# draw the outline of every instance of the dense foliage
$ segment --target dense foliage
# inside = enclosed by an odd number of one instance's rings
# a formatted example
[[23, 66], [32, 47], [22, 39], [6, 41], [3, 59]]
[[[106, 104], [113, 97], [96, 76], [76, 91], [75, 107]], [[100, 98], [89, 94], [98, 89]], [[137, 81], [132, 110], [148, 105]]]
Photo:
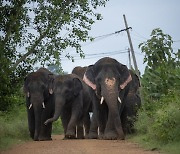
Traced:
[[139, 46], [145, 55], [144, 62], [147, 62], [147, 65], [145, 69], [145, 72], [142, 79], [143, 90], [144, 90], [146, 101], [151, 101], [151, 99], [159, 99], [162, 95], [166, 95], [167, 94], [169, 89], [173, 88], [177, 89], [180, 85], [180, 75], [179, 77], [180, 69], [180, 62], [179, 64], [180, 58], [180, 50], [176, 51], [173, 51], [172, 46], [173, 41], [172, 40], [171, 36], [163, 33], [161, 29], [154, 29], [151, 34], [151, 38], [145, 42], [140, 44]]
[[157, 142], [163, 144], [167, 144], [172, 142], [176, 142], [180, 141], [180, 94], [179, 96], [180, 90], [180, 62], [179, 64], [180, 56], [180, 50], [176, 51], [173, 51], [172, 46], [173, 42], [171, 36], [165, 34], [159, 29], [154, 29], [151, 34], [151, 38], [145, 42], [140, 44], [141, 51], [145, 53], [145, 57], [144, 62], [147, 62], [147, 64], [144, 75], [142, 77], [142, 90], [144, 97], [145, 102], [142, 106], [142, 108], [139, 112], [138, 120], [135, 124], [139, 134], [143, 134], [147, 136], [142, 140], [147, 141]]
[[[95, 20], [101, 20], [102, 16], [94, 11], [99, 6], [104, 6], [107, 0], [0, 0], [0, 67], [1, 65], [0, 74], [0, 110], [3, 111], [8, 109], [11, 104], [16, 104], [13, 97], [17, 97], [16, 91], [22, 84], [23, 79], [26, 75], [36, 64], [47, 65], [56, 65], [61, 70], [61, 64], [60, 55], [66, 48], [70, 47], [75, 49], [77, 53], [79, 53], [81, 57], [85, 57], [81, 48], [80, 43], [93, 39], [87, 34]], [[70, 53], [66, 53], [66, 57], [73, 60], [73, 58]]]

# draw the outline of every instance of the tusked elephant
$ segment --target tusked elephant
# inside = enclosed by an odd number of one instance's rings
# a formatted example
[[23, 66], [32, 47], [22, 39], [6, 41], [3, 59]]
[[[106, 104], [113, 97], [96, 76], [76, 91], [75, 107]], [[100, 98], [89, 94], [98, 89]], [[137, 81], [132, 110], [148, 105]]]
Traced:
[[[55, 101], [55, 112], [53, 117], [47, 120], [46, 119], [45, 125], [46, 125], [55, 121], [60, 117], [63, 125], [65, 137], [65, 139], [73, 139], [77, 138], [80, 139], [85, 138], [84, 133], [82, 128], [84, 124], [85, 130], [85, 135], [88, 135], [90, 127], [90, 122], [89, 109], [91, 101], [90, 94], [89, 96], [88, 86], [84, 83], [82, 79], [80, 79], [77, 75], [73, 74], [70, 74], [66, 75], [59, 75], [55, 77], [54, 81], [52, 81], [50, 89], [50, 93], [54, 93]], [[76, 126], [77, 128], [77, 135], [76, 132]]]
[[[91, 87], [91, 93], [93, 105], [93, 117], [94, 115], [93, 121], [92, 121], [88, 138], [113, 139], [124, 139], [125, 137], [122, 127], [121, 119], [120, 118], [124, 108], [127, 95], [129, 91], [129, 83], [132, 79], [131, 75], [127, 67], [116, 60], [108, 57], [106, 57], [97, 61], [95, 64], [88, 67], [85, 74], [83, 79], [87, 85]], [[99, 135], [98, 137], [97, 126], [99, 127]]]
[[45, 120], [53, 116], [54, 112], [54, 105], [53, 96], [49, 93], [49, 89], [48, 85], [50, 77], [51, 78], [53, 78], [53, 74], [48, 70], [45, 68], [40, 68], [40, 69], [27, 75], [24, 82], [24, 91], [26, 95], [26, 102], [28, 119], [28, 123], [30, 135], [32, 139], [36, 141], [41, 140], [52, 140], [51, 138], [52, 124], [50, 124], [46, 126], [44, 124]]
[[140, 82], [138, 76], [131, 70], [129, 70], [131, 74], [132, 78], [132, 81], [129, 82], [130, 86], [128, 94], [125, 101], [125, 106], [121, 117], [123, 126], [123, 129], [126, 134], [130, 134], [135, 132], [134, 127], [134, 123], [137, 117], [137, 112], [138, 110], [141, 106], [141, 99], [138, 93], [139, 93]]

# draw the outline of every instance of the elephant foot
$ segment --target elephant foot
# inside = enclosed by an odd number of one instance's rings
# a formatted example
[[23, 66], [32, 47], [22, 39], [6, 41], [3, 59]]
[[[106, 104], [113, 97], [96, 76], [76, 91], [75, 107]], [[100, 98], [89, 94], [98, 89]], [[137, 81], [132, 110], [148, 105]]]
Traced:
[[83, 129], [78, 129], [77, 132], [77, 139], [84, 139], [84, 133]]
[[84, 137], [85, 139], [84, 134], [78, 134], [77, 132], [77, 139], [84, 139]]
[[85, 134], [84, 139], [89, 139], [87, 134], [86, 136]]
[[74, 132], [69, 132], [71, 131], [67, 132], [66, 131], [65, 138], [68, 139], [76, 139], [76, 136]]
[[32, 139], [35, 141], [39, 141], [39, 139], [37, 138]]
[[122, 136], [118, 136], [117, 140], [125, 140], [125, 136], [124, 135]]
[[99, 133], [98, 138], [98, 139], [103, 140], [104, 138], [104, 134], [103, 133]]
[[117, 140], [118, 138], [118, 137], [117, 133], [113, 132], [107, 132], [109, 133], [105, 133], [103, 137], [103, 139], [108, 140]]
[[50, 137], [39, 137], [39, 141], [49, 141], [53, 139]]
[[89, 132], [89, 134], [87, 136], [88, 139], [97, 139], [98, 137], [98, 136], [97, 132]]
[[38, 135], [34, 135], [33, 140], [35, 141], [39, 141], [39, 139]]
[[76, 139], [75, 135], [67, 135], [66, 133], [65, 138], [66, 139]]

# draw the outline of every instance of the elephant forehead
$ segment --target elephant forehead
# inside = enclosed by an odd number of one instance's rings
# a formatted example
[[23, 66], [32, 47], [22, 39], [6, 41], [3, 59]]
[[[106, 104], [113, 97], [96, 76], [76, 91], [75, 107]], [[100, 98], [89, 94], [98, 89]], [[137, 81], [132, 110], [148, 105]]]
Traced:
[[116, 80], [115, 78], [109, 79], [111, 78], [105, 78], [105, 84], [109, 86], [113, 86], [115, 84]]

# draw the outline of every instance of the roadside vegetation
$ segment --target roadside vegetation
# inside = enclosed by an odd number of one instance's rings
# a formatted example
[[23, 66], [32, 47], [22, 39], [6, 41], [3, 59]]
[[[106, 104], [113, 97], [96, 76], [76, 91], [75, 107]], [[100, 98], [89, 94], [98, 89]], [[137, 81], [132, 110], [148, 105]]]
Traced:
[[[15, 107], [11, 110], [4, 112], [0, 112], [0, 151], [8, 148], [15, 144], [19, 144], [26, 141], [32, 141], [32, 140], [29, 135], [27, 116], [27, 113], [25, 104], [25, 100], [22, 100], [24, 103], [21, 105]], [[53, 126], [52, 135], [57, 134], [63, 134], [63, 128], [60, 119], [59, 120], [53, 123]]]
[[179, 153], [180, 149], [180, 94], [180, 50], [176, 51], [173, 51], [172, 46], [173, 42], [171, 36], [165, 34], [159, 29], [154, 29], [151, 34], [151, 38], [139, 46], [145, 54], [144, 62], [148, 63], [147, 64], [144, 74], [141, 79], [142, 89], [141, 87], [144, 103], [143, 101], [142, 107], [139, 111], [138, 115], [138, 119], [135, 125], [137, 132], [137, 134], [132, 138], [147, 148], [154, 150], [160, 150], [164, 151], [168, 153]]

